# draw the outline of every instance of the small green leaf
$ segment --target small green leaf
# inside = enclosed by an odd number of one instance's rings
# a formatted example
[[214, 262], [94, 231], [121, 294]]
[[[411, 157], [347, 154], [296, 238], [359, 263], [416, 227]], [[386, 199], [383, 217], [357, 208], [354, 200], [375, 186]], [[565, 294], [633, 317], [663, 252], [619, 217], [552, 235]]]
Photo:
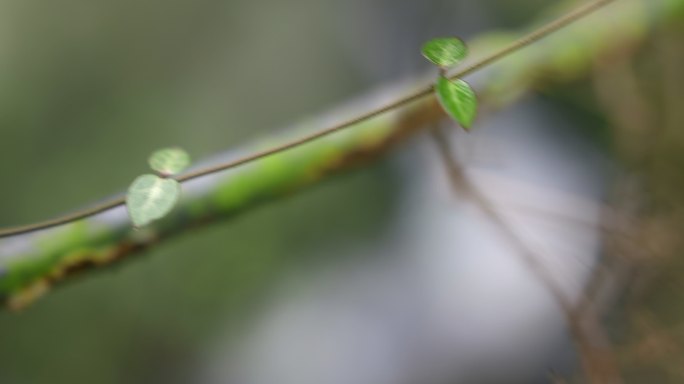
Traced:
[[464, 42], [458, 38], [450, 37], [445, 38], [437, 38], [427, 41], [422, 47], [422, 52], [423, 56], [433, 63], [441, 67], [446, 67], [454, 65], [464, 59], [467, 54], [467, 48]]
[[440, 76], [435, 87], [439, 101], [446, 112], [464, 128], [468, 130], [471, 126], [476, 114], [477, 108], [477, 99], [475, 94], [469, 84], [464, 81], [459, 79], [452, 81], [443, 76]]
[[170, 179], [165, 179], [155, 175], [149, 174], [137, 177], [129, 188], [126, 199], [126, 203], [129, 215], [135, 227], [141, 227], [146, 225], [153, 221], [161, 218], [170, 212], [177, 202], [180, 194], [180, 185], [176, 180]]
[[175, 148], [168, 148], [156, 151], [151, 155], [148, 161], [151, 168], [164, 176], [168, 176], [176, 174], [185, 169], [190, 164], [190, 157], [183, 149], [174, 147]]

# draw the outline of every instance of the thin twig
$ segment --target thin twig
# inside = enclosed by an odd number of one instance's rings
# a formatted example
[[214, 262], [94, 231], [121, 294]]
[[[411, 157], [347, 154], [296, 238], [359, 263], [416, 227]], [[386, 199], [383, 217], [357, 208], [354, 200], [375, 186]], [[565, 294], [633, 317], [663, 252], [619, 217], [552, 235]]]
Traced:
[[453, 151], [447, 137], [437, 126], [430, 130], [437, 147], [439, 155], [446, 168], [448, 176], [454, 190], [464, 194], [466, 198], [472, 200], [478, 207], [492, 222], [506, 238], [525, 263], [543, 283], [549, 290], [564, 311], [569, 312], [573, 306], [546, 266], [539, 261], [539, 257], [531, 248], [512, 228], [502, 217], [494, 205], [475, 185], [468, 177], [452, 155]]
[[599, 350], [592, 341], [592, 336], [600, 336], [601, 342], [605, 342], [599, 320], [586, 304], [580, 308], [584, 311], [579, 311], [568, 296], [563, 292], [562, 288], [553, 277], [551, 271], [541, 262], [537, 253], [503, 218], [488, 197], [479, 190], [469, 178], [453, 156], [453, 151], [445, 134], [436, 126], [431, 131], [432, 135], [454, 191], [464, 193], [465, 197], [471, 199], [513, 247], [515, 252], [535, 276], [547, 288], [558, 304], [565, 318], [569, 330], [578, 350], [583, 369], [587, 378], [591, 383], [612, 384], [618, 384], [622, 382], [618, 371], [610, 354], [603, 349]]
[[[355, 125], [433, 94], [435, 86], [429, 85], [418, 91], [372, 111], [360, 115], [347, 121], [259, 152], [254, 153], [235, 160], [200, 169], [175, 178], [178, 182], [182, 182], [233, 168], [278, 153], [291, 149]], [[543, 26], [513, 42], [500, 50], [489, 55], [458, 71], [449, 77], [453, 79], [460, 78], [475, 72], [522, 48], [527, 46], [608, 4], [616, 0], [596, 0], [580, 7]], [[28, 225], [13, 227], [0, 230], [0, 238], [32, 232], [65, 224], [82, 219], [125, 204], [125, 197], [118, 197], [95, 206], [53, 219]]]

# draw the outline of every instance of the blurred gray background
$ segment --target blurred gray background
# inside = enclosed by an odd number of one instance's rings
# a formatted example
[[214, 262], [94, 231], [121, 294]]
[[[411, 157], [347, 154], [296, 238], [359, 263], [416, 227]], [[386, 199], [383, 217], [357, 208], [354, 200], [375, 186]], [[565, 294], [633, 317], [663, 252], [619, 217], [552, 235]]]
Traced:
[[[143, 383], [331, 384], [546, 382], [550, 370], [571, 370], [574, 364], [557, 307], [476, 209], [452, 195], [430, 142], [422, 137], [387, 159], [225, 223], [192, 232], [156, 248], [140, 259], [66, 285], [21, 314], [0, 313], [0, 383]], [[420, 45], [431, 37], [450, 34], [466, 38], [494, 29], [523, 27], [555, 0], [449, 0], [250, 1], [182, 0], [0, 0], [0, 122], [1, 226], [31, 222], [63, 213], [121, 190], [146, 167], [146, 155], [161, 146], [182, 145], [196, 160], [262, 137], [380, 86], [432, 71], [419, 54]], [[597, 146], [577, 135], [579, 120], [556, 102], [534, 98], [485, 120], [474, 136], [455, 134], [464, 161], [488, 190], [513, 191], [515, 203], [530, 201], [595, 221], [594, 201], [601, 196], [606, 169]], [[589, 228], [518, 213], [508, 214], [557, 257], [555, 267], [569, 292], [575, 293], [591, 270], [598, 247], [597, 233]]]

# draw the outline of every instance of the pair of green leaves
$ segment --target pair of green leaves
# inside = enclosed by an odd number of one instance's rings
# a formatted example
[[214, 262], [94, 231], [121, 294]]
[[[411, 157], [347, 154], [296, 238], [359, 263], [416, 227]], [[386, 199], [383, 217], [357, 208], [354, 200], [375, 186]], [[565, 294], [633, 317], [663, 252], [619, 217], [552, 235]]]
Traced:
[[[145, 174], [136, 178], [129, 188], [126, 199], [126, 203], [129, 215], [135, 227], [142, 227], [167, 215], [178, 202], [180, 195], [180, 184], [170, 177], [184, 170], [190, 164], [190, 159], [187, 153], [179, 148], [167, 148], [153, 153], [149, 159], [149, 165], [158, 174]], [[422, 48], [423, 55], [429, 60], [440, 67], [440, 75], [435, 86], [435, 90], [442, 106], [447, 113], [462, 126], [466, 129], [470, 128], [475, 117], [477, 106], [477, 100], [471, 87], [464, 81], [459, 79], [452, 81], [445, 74], [447, 69], [463, 60], [467, 54], [467, 47], [459, 38], [438, 38], [428, 41]]]
[[461, 39], [450, 37], [433, 39], [425, 43], [422, 48], [422, 52], [423, 56], [436, 65], [440, 67], [440, 75], [434, 88], [440, 103], [443, 108], [447, 113], [451, 117], [467, 130], [471, 127], [475, 117], [477, 109], [477, 99], [474, 92], [468, 83], [460, 79], [450, 80], [445, 73], [448, 68], [457, 64], [466, 57], [468, 52], [465, 44]]
[[169, 177], [178, 173], [185, 169], [190, 164], [190, 157], [185, 151], [179, 148], [168, 148], [154, 152], [148, 160], [150, 167], [158, 174], [144, 174], [135, 179], [129, 188], [126, 199], [126, 204], [129, 215], [135, 227], [139, 228], [167, 215], [178, 202], [180, 195], [180, 186], [179, 182]]

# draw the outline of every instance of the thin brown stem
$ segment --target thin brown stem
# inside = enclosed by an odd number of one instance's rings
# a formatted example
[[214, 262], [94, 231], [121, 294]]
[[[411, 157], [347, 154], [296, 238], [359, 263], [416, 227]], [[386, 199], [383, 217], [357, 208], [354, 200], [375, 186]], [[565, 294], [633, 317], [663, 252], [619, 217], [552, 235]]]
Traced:
[[536, 250], [527, 243], [500, 214], [488, 197], [477, 188], [470, 180], [453, 155], [453, 151], [447, 137], [438, 127], [434, 127], [431, 132], [441, 158], [454, 191], [463, 193], [468, 198], [475, 203], [478, 207], [497, 228], [512, 247], [521, 260], [549, 291], [558, 304], [565, 318], [569, 331], [576, 346], [583, 370], [590, 383], [617, 384], [622, 382], [614, 361], [607, 348], [597, 347], [592, 340], [598, 341], [605, 345], [608, 341], [603, 332], [598, 318], [588, 305], [580, 306], [581, 311], [565, 293], [562, 288], [553, 277], [551, 271], [541, 262]]
[[440, 157], [446, 168], [450, 182], [454, 190], [464, 194], [466, 198], [474, 202], [513, 247], [527, 266], [549, 290], [564, 312], [569, 312], [573, 306], [571, 302], [545, 265], [540, 262], [536, 252], [516, 233], [500, 214], [491, 201], [473, 183], [452, 155], [453, 151], [447, 137], [438, 127], [434, 127], [431, 132]]
[[[199, 169], [175, 178], [178, 182], [182, 182], [233, 168], [278, 153], [291, 149], [329, 135], [388, 112], [399, 108], [430, 95], [434, 93], [434, 85], [430, 85], [377, 109], [365, 113], [341, 123], [267, 149], [244, 156], [235, 160]], [[450, 79], [460, 78], [475, 72], [499, 60], [504, 57], [525, 47], [616, 0], [597, 0], [579, 7], [555, 20], [524, 36], [501, 49], [481, 59], [449, 76]], [[32, 232], [65, 224], [82, 219], [125, 204], [125, 200], [122, 196], [95, 206], [53, 219], [22, 226], [0, 229], [0, 238]]]

